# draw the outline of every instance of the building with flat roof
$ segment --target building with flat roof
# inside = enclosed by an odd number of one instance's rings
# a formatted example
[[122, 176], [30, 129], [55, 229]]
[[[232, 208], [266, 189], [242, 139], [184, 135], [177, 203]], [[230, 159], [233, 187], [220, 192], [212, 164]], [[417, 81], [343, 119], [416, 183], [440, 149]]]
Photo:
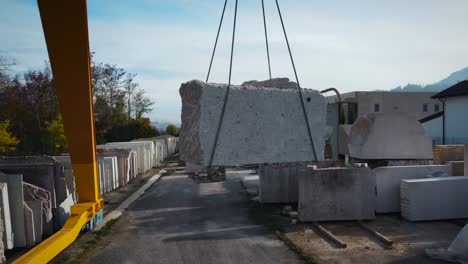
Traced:
[[[435, 95], [435, 92], [402, 92], [380, 91], [356, 91], [347, 93], [341, 94], [342, 101], [344, 102], [343, 107], [343, 111], [348, 124], [352, 124], [356, 118], [366, 113], [404, 113], [419, 120], [442, 111], [442, 102], [431, 97]], [[330, 96], [328, 98], [336, 101], [337, 96]]]

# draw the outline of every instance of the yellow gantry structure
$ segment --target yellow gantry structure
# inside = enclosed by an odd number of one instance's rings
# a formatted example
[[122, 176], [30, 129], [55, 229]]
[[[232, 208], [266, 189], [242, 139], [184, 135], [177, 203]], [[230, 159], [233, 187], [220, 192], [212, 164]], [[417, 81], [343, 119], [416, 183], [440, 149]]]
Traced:
[[47, 263], [72, 243], [86, 224], [98, 216], [102, 216], [103, 200], [99, 192], [99, 181], [97, 167], [93, 102], [91, 76], [87, 8], [86, 0], [38, 0], [39, 8], [53, 74], [54, 86], [59, 100], [74, 173], [79, 202], [71, 207], [71, 214], [64, 227], [52, 236], [35, 247], [13, 263]]

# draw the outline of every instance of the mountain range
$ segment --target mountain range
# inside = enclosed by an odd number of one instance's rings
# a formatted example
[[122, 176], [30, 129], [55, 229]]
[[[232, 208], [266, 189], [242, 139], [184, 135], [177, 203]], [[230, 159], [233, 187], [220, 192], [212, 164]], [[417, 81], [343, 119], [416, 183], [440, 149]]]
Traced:
[[464, 80], [468, 80], [468, 67], [463, 69], [455, 72], [451, 74], [446, 78], [435, 83], [427, 85], [409, 84], [405, 86], [400, 86], [392, 89], [389, 91], [402, 92], [439, 92], [448, 88]]

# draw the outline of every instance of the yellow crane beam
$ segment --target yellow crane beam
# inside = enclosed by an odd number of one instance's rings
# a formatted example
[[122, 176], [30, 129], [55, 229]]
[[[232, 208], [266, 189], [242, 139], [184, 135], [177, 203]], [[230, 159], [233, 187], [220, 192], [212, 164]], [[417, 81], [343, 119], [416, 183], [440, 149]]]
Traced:
[[71, 207], [71, 214], [64, 227], [55, 234], [32, 249], [13, 263], [47, 263], [72, 243], [86, 224], [94, 218], [102, 215], [103, 200], [99, 192], [99, 181], [97, 167], [93, 102], [91, 76], [87, 8], [86, 0], [75, 0], [71, 1], [59, 0], [38, 0], [39, 9], [53, 75], [54, 86], [59, 100], [74, 173], [79, 202]]

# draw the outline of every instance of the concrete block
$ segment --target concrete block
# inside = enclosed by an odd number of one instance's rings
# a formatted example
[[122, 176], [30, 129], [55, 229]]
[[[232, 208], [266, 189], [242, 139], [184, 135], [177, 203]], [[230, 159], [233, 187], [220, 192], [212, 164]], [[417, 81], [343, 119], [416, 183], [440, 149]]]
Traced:
[[37, 244], [41, 242], [42, 240], [43, 228], [43, 224], [42, 222], [43, 218], [42, 209], [43, 205], [41, 200], [26, 200], [25, 202], [32, 212], [33, 221], [34, 235], [34, 243]]
[[34, 222], [34, 218], [32, 209], [31, 209], [25, 202], [23, 206], [24, 210], [24, 226], [26, 237], [26, 246], [29, 247], [33, 247], [35, 244], [35, 237]]
[[70, 215], [71, 211], [71, 206], [75, 204], [75, 203], [72, 196], [70, 195], [65, 201], [60, 204], [57, 210], [58, 211], [57, 213], [58, 221], [59, 225], [63, 227]]
[[263, 203], [296, 203], [298, 200], [298, 172], [299, 166], [308, 166], [304, 163], [284, 163], [280, 164], [259, 164], [259, 200]]
[[463, 218], [468, 218], [468, 197], [467, 193], [468, 187], [468, 177], [464, 176], [455, 176], [451, 177], [440, 177], [420, 179], [402, 180], [400, 185], [402, 217], [410, 221], [416, 221], [437, 220]]
[[386, 213], [399, 212], [401, 211], [400, 204], [400, 181], [404, 179], [414, 179], [431, 177], [446, 176], [450, 175], [450, 167], [446, 165], [423, 165], [419, 166], [399, 166], [379, 167], [372, 170], [372, 174], [374, 175], [376, 182], [377, 205], [376, 210], [377, 213]]
[[24, 209], [23, 180], [22, 175], [13, 175], [0, 173], [0, 182], [7, 183], [8, 188], [9, 202], [11, 217], [11, 223], [14, 236], [14, 247], [26, 247], [26, 235], [24, 227]]
[[46, 190], [28, 183], [23, 183], [23, 193], [25, 202], [34, 201], [41, 201], [42, 209], [42, 234], [48, 235], [52, 235], [54, 232], [54, 230], [58, 230], [60, 227], [56, 222], [54, 223], [53, 215], [53, 211], [50, 192]]
[[393, 113], [370, 113], [360, 116], [353, 125], [350, 132], [348, 146], [349, 152], [351, 157], [363, 160], [388, 159], [433, 159], [432, 143], [432, 139], [426, 135], [424, 129], [418, 120], [405, 114]]
[[2, 236], [1, 236], [3, 244], [3, 249], [12, 249], [14, 246], [14, 239], [13, 235], [12, 224], [11, 225], [12, 220], [10, 212], [8, 189], [7, 183], [2, 182], [4, 183], [0, 183], [0, 196], [1, 220], [3, 228], [2, 231]]
[[[213, 165], [235, 166], [245, 164], [312, 161], [314, 158], [299, 98], [299, 93], [297, 89], [285, 89], [253, 86], [249, 85], [241, 86], [232, 85], [215, 155]], [[191, 81], [181, 85], [180, 92], [182, 100], [182, 125], [178, 144], [181, 160], [206, 166], [208, 165], [221, 112], [226, 85], [222, 84], [206, 83], [199, 81]], [[317, 91], [309, 89], [303, 89], [304, 99], [318, 160], [322, 160], [325, 140], [330, 132], [326, 125], [327, 104], [325, 98]]]
[[314, 169], [309, 166], [299, 171], [299, 191], [298, 212], [300, 221], [324, 221], [347, 220], [355, 220], [374, 219], [376, 202], [375, 191], [375, 178], [371, 173], [370, 169], [366, 167], [356, 168], [351, 167], [347, 168], [342, 167]]

